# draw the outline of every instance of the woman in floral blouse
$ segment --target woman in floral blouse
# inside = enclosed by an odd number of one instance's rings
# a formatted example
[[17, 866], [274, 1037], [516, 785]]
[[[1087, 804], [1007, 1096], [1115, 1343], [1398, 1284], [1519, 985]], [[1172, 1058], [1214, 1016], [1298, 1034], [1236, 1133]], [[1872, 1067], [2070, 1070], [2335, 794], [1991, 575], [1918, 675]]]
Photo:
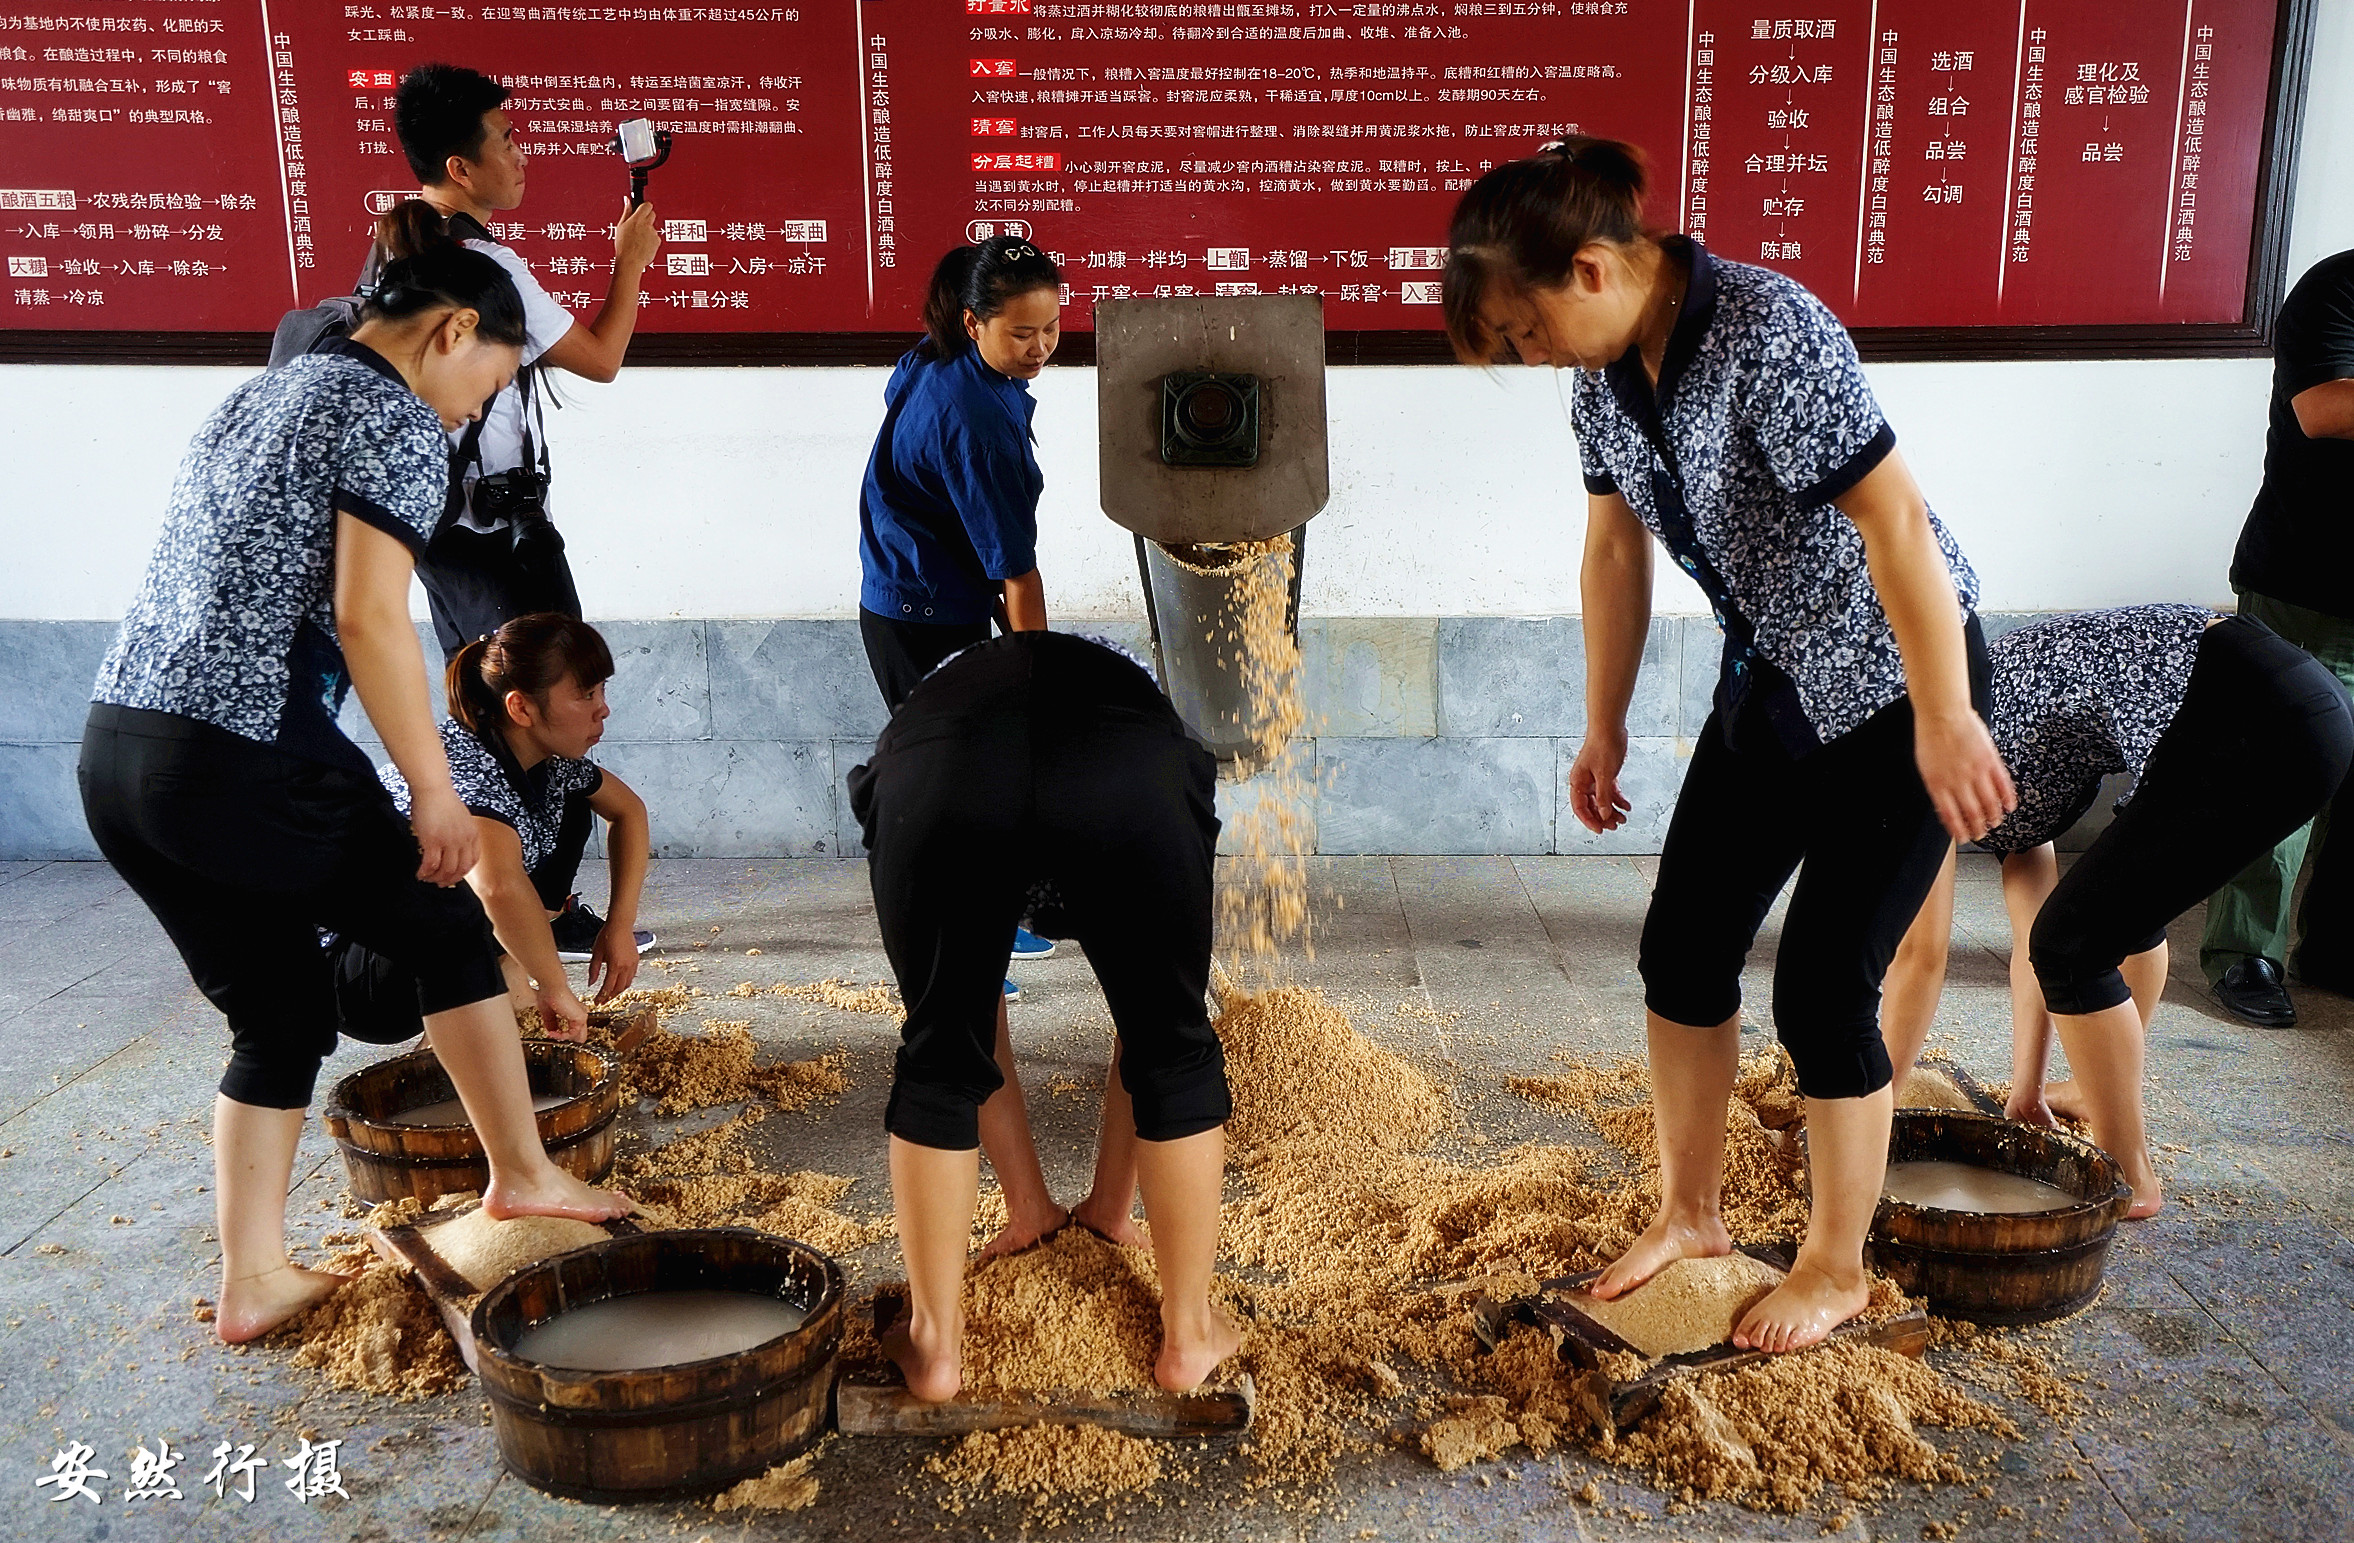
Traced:
[[1774, 1018], [1806, 1099], [1814, 1210], [1791, 1276], [1735, 1326], [1736, 1344], [1778, 1351], [1814, 1343], [1866, 1304], [1862, 1246], [1881, 1188], [1892, 1110], [1891, 1067], [1878, 1030], [1879, 982], [1954, 837], [1973, 839], [2004, 817], [2012, 789], [1982, 719], [1983, 647], [1974, 618], [1976, 576], [1906, 471], [1844, 329], [1818, 300], [1779, 273], [1714, 258], [1693, 240], [1646, 230], [1640, 153], [1618, 142], [1577, 137], [1491, 171], [1467, 192], [1454, 215], [1444, 289], [1449, 334], [1464, 361], [1577, 367], [1572, 408], [1589, 500], [1583, 587], [1589, 730], [1570, 777], [1573, 813], [1596, 832], [1624, 823], [1625, 722], [1649, 622], [1654, 537], [1710, 598], [1726, 640], [1714, 711], [1697, 744], [1668, 833], [1641, 945], [1663, 1190], [1659, 1215], [1595, 1285], [1597, 1296], [1619, 1296], [1676, 1259], [1724, 1254], [1732, 1246], [1720, 1213], [1725, 1113], [1739, 1058], [1740, 971], [1760, 923], [1793, 871], [1799, 874], [1776, 962]]
[[[490, 1215], [618, 1216], [627, 1203], [558, 1169], [539, 1142], [519, 1043], [481, 904], [459, 881], [476, 863], [481, 840], [450, 779], [407, 606], [413, 564], [441, 516], [449, 466], [445, 430], [465, 420], [514, 373], [523, 334], [520, 300], [492, 260], [445, 242], [388, 267], [352, 335], [241, 385], [204, 423], [180, 466], [151, 565], [97, 678], [78, 771], [86, 815], [100, 849], [161, 922], [199, 986], [228, 1019], [232, 1050], [215, 1105], [216, 1202], [224, 1271], [215, 1332], [236, 1343], [288, 1322], [343, 1283], [341, 1277], [293, 1266], [284, 1249], [284, 1210], [296, 1148], [321, 1062], [337, 1044], [335, 1002], [318, 930], [328, 926], [400, 958], [414, 971], [430, 1038], [484, 1140], [492, 1172], [483, 1207]], [[352, 689], [418, 796], [404, 820], [335, 716]]]
[[[2061, 616], [2008, 633], [1992, 645], [1993, 735], [2020, 791], [2017, 809], [1978, 843], [2002, 858], [2002, 885], [2013, 928], [2013, 1083], [2006, 1112], [2014, 1119], [2050, 1125], [2054, 1108], [2086, 1120], [2098, 1144], [2121, 1161], [2135, 1193], [2132, 1216], [2154, 1215], [2163, 1202], [2142, 1118], [2145, 1033], [2167, 975], [2166, 926], [2323, 807], [2345, 776], [2354, 741], [2345, 690], [2319, 662], [2255, 621], [2191, 605], [2158, 604]], [[1888, 976], [1887, 1044], [1899, 1076], [1917, 1057], [1936, 1008], [1951, 928], [1953, 871], [1950, 857]], [[2051, 843], [2091, 808], [2104, 777], [2118, 772], [2134, 779], [2115, 819], [2063, 876]], [[2073, 1082], [2045, 1086], [2053, 1033], [2068, 1050]]]

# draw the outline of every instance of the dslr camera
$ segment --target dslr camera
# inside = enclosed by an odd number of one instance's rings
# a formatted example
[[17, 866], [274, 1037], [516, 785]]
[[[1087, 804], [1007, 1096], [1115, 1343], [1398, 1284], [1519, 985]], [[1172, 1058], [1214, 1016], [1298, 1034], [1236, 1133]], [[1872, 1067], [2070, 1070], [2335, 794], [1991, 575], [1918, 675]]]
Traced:
[[563, 538], [547, 517], [545, 499], [550, 477], [538, 469], [524, 465], [478, 478], [472, 486], [472, 508], [484, 520], [507, 520], [514, 556], [525, 561], [546, 560], [564, 552]]

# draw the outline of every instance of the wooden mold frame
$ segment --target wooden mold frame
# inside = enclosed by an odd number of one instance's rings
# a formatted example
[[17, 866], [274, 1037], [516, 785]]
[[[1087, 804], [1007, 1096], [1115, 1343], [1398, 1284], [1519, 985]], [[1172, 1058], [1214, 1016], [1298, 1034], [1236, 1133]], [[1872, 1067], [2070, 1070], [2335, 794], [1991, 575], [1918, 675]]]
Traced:
[[[955, 1435], [1044, 1424], [1094, 1425], [1145, 1439], [1237, 1434], [1248, 1429], [1255, 1416], [1255, 1384], [1245, 1372], [1232, 1387], [1207, 1387], [1179, 1395], [1161, 1390], [1104, 1392], [1062, 1391], [1019, 1392], [986, 1397], [962, 1394], [940, 1405], [917, 1400], [902, 1383], [844, 1376], [836, 1385], [836, 1426], [842, 1435], [926, 1434]], [[903, 1300], [886, 1289], [874, 1298], [874, 1325], [878, 1337], [903, 1311]]]
[[[363, 1234], [370, 1247], [387, 1262], [409, 1270], [416, 1277], [450, 1333], [467, 1368], [479, 1374], [470, 1315], [482, 1295], [432, 1244], [433, 1232], [480, 1208], [477, 1200], [425, 1214], [414, 1224], [364, 1229]], [[633, 1235], [647, 1230], [628, 1217], [597, 1223], [611, 1238]]]
[[[1772, 1352], [1739, 1349], [1727, 1341], [1707, 1349], [1650, 1360], [1635, 1379], [1619, 1383], [1603, 1367], [1604, 1356], [1642, 1354], [1565, 1299], [1600, 1278], [1600, 1271], [1544, 1281], [1536, 1294], [1499, 1302], [1482, 1294], [1471, 1302], [1474, 1331], [1491, 1351], [1517, 1322], [1555, 1330], [1560, 1336], [1560, 1355], [1580, 1373], [1575, 1399], [1599, 1429], [1625, 1431], [1650, 1414], [1668, 1383], [1684, 1375], [1732, 1371], [1769, 1357]], [[1823, 1344], [1867, 1344], [1919, 1359], [1929, 1346], [1930, 1330], [1926, 1310], [1918, 1307], [1870, 1324], [1852, 1321], [1835, 1329]], [[1792, 1254], [1783, 1248], [1749, 1245], [1738, 1251], [1787, 1274]]]
[[1925, 1053], [1916, 1060], [1914, 1068], [1935, 1071], [1948, 1078], [1979, 1112], [2004, 1119], [2004, 1106], [1966, 1067], [1942, 1054]]

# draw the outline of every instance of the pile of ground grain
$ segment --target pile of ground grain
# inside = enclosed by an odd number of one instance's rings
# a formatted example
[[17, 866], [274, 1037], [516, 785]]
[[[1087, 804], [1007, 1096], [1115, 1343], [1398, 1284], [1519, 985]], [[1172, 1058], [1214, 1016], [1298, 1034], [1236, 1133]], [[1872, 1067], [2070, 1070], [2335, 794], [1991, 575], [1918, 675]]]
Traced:
[[1826, 1485], [1836, 1484], [1851, 1498], [1867, 1498], [1898, 1477], [1926, 1483], [1960, 1483], [1970, 1476], [1960, 1463], [1919, 1436], [1916, 1426], [1975, 1430], [2012, 1441], [2021, 1434], [2004, 1415], [1954, 1386], [1925, 1364], [1877, 1347], [1838, 1342], [1807, 1352], [1752, 1361], [1732, 1371], [1680, 1378], [1664, 1389], [1659, 1406], [1640, 1426], [1599, 1450], [1608, 1461], [1649, 1472], [1655, 1482], [1688, 1498], [1729, 1498], [1758, 1510], [1797, 1511], [1811, 1504]]
[[1933, 1066], [1916, 1065], [1908, 1074], [1896, 1095], [1896, 1107], [1902, 1109], [1931, 1109], [1973, 1112], [1982, 1112], [1948, 1073]]
[[334, 1387], [410, 1401], [452, 1392], [471, 1377], [430, 1300], [405, 1269], [390, 1265], [364, 1247], [333, 1257], [321, 1268], [358, 1277], [337, 1290], [292, 1325], [289, 1331], [298, 1340], [294, 1364], [319, 1370]]
[[838, 1010], [888, 1016], [897, 1021], [905, 1020], [905, 1009], [890, 982], [876, 982], [863, 987], [847, 980], [829, 978], [806, 984], [779, 983], [768, 989], [775, 995], [813, 1001]]
[[518, 1270], [554, 1255], [609, 1240], [610, 1234], [602, 1226], [569, 1218], [530, 1216], [498, 1221], [477, 1207], [438, 1225], [422, 1234], [428, 1245], [478, 1292], [484, 1292]]
[[754, 1064], [756, 1045], [747, 1020], [705, 1020], [702, 1033], [684, 1034], [657, 1027], [625, 1065], [624, 1104], [643, 1098], [654, 1100], [657, 1113], [667, 1116], [721, 1104], [763, 1101], [789, 1113], [837, 1099], [849, 1087], [846, 1051], [777, 1066], [762, 1067]]
[[1057, 1504], [1070, 1497], [1097, 1499], [1149, 1490], [1167, 1475], [1163, 1444], [1096, 1426], [1037, 1425], [1008, 1430], [973, 1432], [947, 1452], [927, 1458], [923, 1471], [941, 1480], [948, 1491], [947, 1510], [960, 1515], [970, 1500], [988, 1494], [1020, 1496], [1028, 1502], [1034, 1524], [1053, 1527], [1075, 1519], [1083, 1507]]
[[723, 1512], [735, 1510], [802, 1510], [819, 1499], [821, 1481], [810, 1472], [823, 1449], [814, 1449], [736, 1484], [712, 1498], [713, 1509]]
[[1158, 1280], [1150, 1253], [1111, 1244], [1083, 1227], [1070, 1225], [1035, 1247], [996, 1258], [968, 1272], [964, 1285], [966, 1388], [980, 1396], [1019, 1391], [1107, 1392], [1150, 1388], [1160, 1337]]
[[1656, 1358], [1708, 1349], [1729, 1339], [1742, 1314], [1781, 1283], [1783, 1272], [1738, 1252], [1716, 1258], [1675, 1260], [1629, 1292], [1607, 1301], [1580, 1294], [1571, 1304], [1647, 1357]]
[[765, 1165], [749, 1148], [748, 1133], [768, 1115], [756, 1107], [719, 1125], [618, 1162], [613, 1181], [640, 1202], [643, 1223], [666, 1228], [744, 1226], [792, 1238], [831, 1254], [849, 1254], [892, 1235], [890, 1218], [856, 1218], [837, 1209], [837, 1203], [853, 1187], [854, 1179], [807, 1170], [781, 1173]]
[[1317, 990], [1286, 986], [1255, 993], [1230, 988], [1221, 994], [1215, 1027], [1225, 1054], [1235, 1109], [1226, 1129], [1229, 1152], [1246, 1160], [1285, 1140], [1410, 1151], [1425, 1147], [1456, 1118], [1443, 1088], [1411, 1062], [1370, 1042]]

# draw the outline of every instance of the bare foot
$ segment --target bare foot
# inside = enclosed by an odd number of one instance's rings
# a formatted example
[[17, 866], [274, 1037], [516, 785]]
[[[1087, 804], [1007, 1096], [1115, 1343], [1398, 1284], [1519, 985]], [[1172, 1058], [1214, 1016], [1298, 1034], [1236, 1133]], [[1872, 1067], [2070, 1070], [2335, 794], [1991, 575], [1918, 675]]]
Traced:
[[1801, 1259], [1779, 1287], [1755, 1304], [1735, 1329], [1732, 1342], [1739, 1348], [1784, 1352], [1803, 1348], [1821, 1342], [1834, 1328], [1864, 1309], [1869, 1300], [1869, 1287], [1859, 1263], [1851, 1272], [1833, 1273]]
[[1199, 1387], [1219, 1365], [1241, 1347], [1241, 1330], [1225, 1310], [1211, 1305], [1196, 1324], [1181, 1327], [1172, 1325], [1164, 1316], [1164, 1343], [1155, 1365], [1155, 1381], [1166, 1390], [1183, 1393]]
[[627, 1196], [591, 1186], [549, 1161], [538, 1172], [518, 1182], [505, 1175], [494, 1175], [480, 1203], [483, 1212], [497, 1221], [532, 1215], [564, 1217], [593, 1223], [627, 1215], [635, 1208]]
[[2052, 1114], [2081, 1122], [2089, 1122], [2088, 1108], [2076, 1083], [2072, 1079], [2047, 1085], [2044, 1090], [2044, 1101]]
[[975, 1262], [979, 1264], [1032, 1247], [1061, 1230], [1071, 1220], [1071, 1213], [1060, 1206], [1050, 1206], [1044, 1211], [1033, 1215], [1015, 1216], [982, 1248]]
[[944, 1403], [961, 1391], [961, 1364], [959, 1348], [954, 1337], [943, 1338], [929, 1332], [918, 1341], [911, 1316], [901, 1318], [879, 1334], [879, 1345], [887, 1356], [900, 1367], [911, 1395], [928, 1403]]
[[1713, 1214], [1698, 1223], [1671, 1222], [1663, 1213], [1588, 1289], [1590, 1296], [1608, 1301], [1642, 1284], [1667, 1265], [1680, 1259], [1724, 1256], [1731, 1251], [1731, 1242], [1720, 1216]]
[[1114, 1207], [1097, 1203], [1092, 1195], [1070, 1212], [1070, 1219], [1093, 1234], [1116, 1246], [1150, 1251], [1152, 1245], [1150, 1232], [1146, 1223], [1134, 1216], [1132, 1209], [1123, 1214], [1114, 1214]]
[[2128, 1160], [2121, 1163], [2125, 1177], [2132, 1189], [2133, 1200], [2125, 1219], [2144, 1219], [2156, 1215], [2163, 1207], [2162, 1184], [2145, 1152], [2138, 1161]]
[[217, 1337], [226, 1344], [248, 1343], [295, 1319], [355, 1277], [312, 1270], [286, 1264], [271, 1271], [236, 1281], [224, 1281], [213, 1327]]

